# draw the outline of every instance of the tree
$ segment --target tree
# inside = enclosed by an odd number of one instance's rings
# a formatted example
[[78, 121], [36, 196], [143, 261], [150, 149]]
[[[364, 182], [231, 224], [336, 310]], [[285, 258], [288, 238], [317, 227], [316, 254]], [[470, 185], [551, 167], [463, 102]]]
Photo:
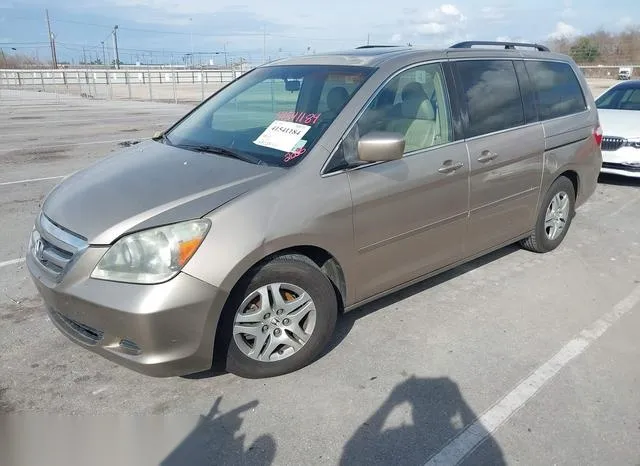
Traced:
[[572, 58], [578, 63], [591, 63], [597, 60], [600, 55], [600, 51], [597, 46], [590, 38], [586, 37], [582, 37], [571, 47], [569, 52]]

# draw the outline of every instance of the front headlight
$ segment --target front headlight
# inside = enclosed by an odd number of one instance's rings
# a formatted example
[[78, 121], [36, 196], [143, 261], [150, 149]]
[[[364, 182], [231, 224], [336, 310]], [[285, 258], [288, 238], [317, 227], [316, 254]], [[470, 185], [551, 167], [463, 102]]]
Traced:
[[175, 276], [184, 266], [194, 254], [204, 239], [210, 227], [210, 222], [207, 218], [194, 221], [174, 224], [130, 234], [120, 239], [111, 247], [98, 263], [91, 275], [92, 278], [114, 281], [144, 284], [150, 284], [164, 282]]

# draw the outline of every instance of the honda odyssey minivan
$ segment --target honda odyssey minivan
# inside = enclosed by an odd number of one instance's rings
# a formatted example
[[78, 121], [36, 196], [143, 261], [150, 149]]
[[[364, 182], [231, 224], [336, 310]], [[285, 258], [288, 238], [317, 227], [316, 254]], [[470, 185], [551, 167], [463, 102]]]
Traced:
[[185, 375], [209, 369], [215, 357], [233, 374], [253, 378], [275, 376], [300, 369], [315, 360], [330, 341], [339, 314], [511, 243], [519, 242], [527, 249], [541, 253], [554, 250], [565, 238], [576, 210], [594, 193], [601, 164], [601, 132], [594, 101], [581, 72], [571, 59], [535, 44], [466, 42], [438, 51], [399, 47], [365, 47], [343, 52], [284, 59], [255, 68], [224, 87], [156, 137], [116, 153], [64, 180], [47, 196], [30, 237], [26, 262], [54, 325], [74, 342], [126, 367], [153, 376]]

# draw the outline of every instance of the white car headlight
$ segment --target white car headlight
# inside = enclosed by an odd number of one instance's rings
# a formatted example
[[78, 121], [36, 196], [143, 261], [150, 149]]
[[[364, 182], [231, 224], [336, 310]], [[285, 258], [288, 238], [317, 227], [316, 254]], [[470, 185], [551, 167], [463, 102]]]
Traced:
[[151, 229], [131, 234], [121, 238], [111, 247], [101, 259], [91, 274], [91, 278], [114, 281], [144, 284], [150, 284], [164, 282], [174, 277], [184, 266], [194, 254], [204, 239], [210, 227], [210, 221], [206, 219], [201, 219]]

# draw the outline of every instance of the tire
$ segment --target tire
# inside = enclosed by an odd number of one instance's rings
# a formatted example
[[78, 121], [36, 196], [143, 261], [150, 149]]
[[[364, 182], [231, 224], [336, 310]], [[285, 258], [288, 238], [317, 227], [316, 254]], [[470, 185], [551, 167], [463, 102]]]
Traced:
[[[557, 248], [563, 241], [570, 227], [575, 211], [575, 189], [573, 184], [569, 179], [564, 176], [559, 176], [552, 184], [541, 202], [533, 233], [527, 238], [521, 241], [521, 246], [528, 250], [539, 253], [544, 253], [549, 252]], [[552, 201], [559, 195], [562, 196], [563, 192], [567, 196], [568, 204], [566, 216], [563, 222], [564, 226], [557, 236], [553, 237], [548, 236], [549, 230], [545, 226], [546, 218], [551, 206]]]
[[[335, 327], [338, 311], [338, 302], [333, 286], [329, 280], [313, 262], [304, 256], [286, 255], [274, 259], [254, 269], [243, 278], [233, 290], [222, 315], [220, 344], [215, 350], [224, 352], [225, 370], [238, 376], [252, 379], [279, 376], [298, 370], [314, 361], [330, 341]], [[315, 306], [315, 312], [311, 311], [300, 326], [291, 322], [284, 326], [287, 315], [293, 316]], [[297, 350], [292, 346], [280, 345], [280, 351], [272, 351], [271, 345], [285, 338], [298, 345], [303, 342]], [[312, 329], [306, 341], [297, 338], [304, 325]], [[275, 304], [275, 295], [278, 288], [286, 306]], [[239, 332], [238, 325], [247, 325], [255, 336]], [[311, 304], [300, 305], [296, 300], [305, 299], [301, 291], [310, 298]], [[267, 338], [262, 344], [263, 352], [256, 350], [258, 339]], [[268, 296], [269, 309], [262, 307], [263, 296]], [[235, 322], [246, 315], [251, 323]], [[249, 304], [251, 312], [243, 313]], [[274, 312], [281, 312], [280, 316], [273, 316]], [[272, 361], [270, 357], [283, 359]], [[268, 312], [272, 316], [264, 318]]]

